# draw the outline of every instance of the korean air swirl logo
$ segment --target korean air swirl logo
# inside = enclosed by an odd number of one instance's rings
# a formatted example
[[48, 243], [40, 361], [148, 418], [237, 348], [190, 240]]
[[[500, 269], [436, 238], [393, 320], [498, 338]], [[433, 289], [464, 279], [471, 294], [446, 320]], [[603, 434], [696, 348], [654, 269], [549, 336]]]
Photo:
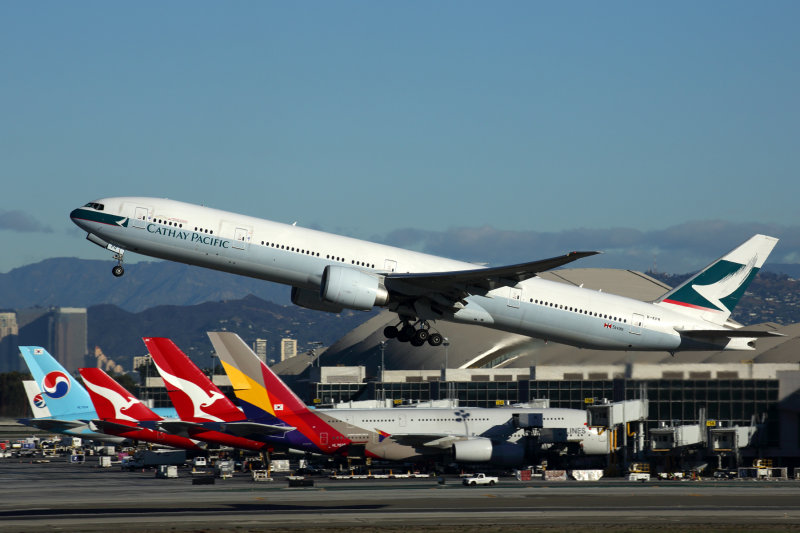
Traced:
[[46, 407], [46, 403], [41, 393], [38, 393], [34, 396], [33, 401], [34, 405], [38, 408], [44, 408]]
[[41, 389], [46, 396], [55, 399], [65, 397], [71, 388], [71, 381], [68, 375], [60, 371], [54, 371], [47, 374], [44, 378]]

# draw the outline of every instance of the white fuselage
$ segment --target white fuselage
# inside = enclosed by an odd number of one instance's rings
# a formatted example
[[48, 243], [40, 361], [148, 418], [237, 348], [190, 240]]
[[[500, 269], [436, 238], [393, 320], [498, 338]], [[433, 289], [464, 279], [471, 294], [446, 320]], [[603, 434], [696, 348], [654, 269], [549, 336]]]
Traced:
[[[170, 200], [140, 197], [121, 197], [96, 200], [105, 207], [94, 220], [73, 211], [73, 221], [103, 243], [146, 255], [289, 285], [308, 291], [318, 291], [326, 265], [339, 265], [380, 276], [389, 273], [426, 273], [479, 269], [473, 264], [210, 208]], [[708, 326], [689, 316], [650, 303], [534, 277], [518, 284], [468, 296], [463, 307], [455, 312], [426, 315], [425, 309], [415, 309], [418, 318], [470, 323], [528, 336], [587, 348], [673, 351], [687, 349], [676, 329], [701, 329]]]
[[[602, 454], [608, 451], [607, 435], [601, 430], [588, 427], [586, 411], [560, 408], [481, 408], [458, 407], [450, 408], [333, 409], [319, 410], [329, 424], [354, 443], [363, 445], [370, 456], [392, 460], [410, 460], [451, 450], [456, 441], [491, 442], [496, 446], [526, 447], [533, 444], [522, 439], [533, 437], [539, 448], [527, 450], [533, 452], [542, 451], [553, 445], [576, 444], [587, 454]], [[533, 426], [515, 423], [515, 416], [537, 415], [537, 423]]]

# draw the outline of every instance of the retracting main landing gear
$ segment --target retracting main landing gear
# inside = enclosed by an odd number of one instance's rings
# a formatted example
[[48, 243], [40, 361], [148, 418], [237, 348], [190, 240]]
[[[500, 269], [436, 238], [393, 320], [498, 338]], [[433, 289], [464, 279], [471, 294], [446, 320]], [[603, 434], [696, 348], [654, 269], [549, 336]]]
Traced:
[[442, 344], [444, 339], [442, 335], [435, 331], [431, 331], [431, 327], [429, 323], [421, 320], [411, 324], [409, 320], [403, 319], [400, 325], [388, 326], [384, 329], [384, 336], [390, 339], [395, 338], [401, 342], [409, 342], [414, 346], [420, 347], [427, 342], [431, 346], [438, 346]]

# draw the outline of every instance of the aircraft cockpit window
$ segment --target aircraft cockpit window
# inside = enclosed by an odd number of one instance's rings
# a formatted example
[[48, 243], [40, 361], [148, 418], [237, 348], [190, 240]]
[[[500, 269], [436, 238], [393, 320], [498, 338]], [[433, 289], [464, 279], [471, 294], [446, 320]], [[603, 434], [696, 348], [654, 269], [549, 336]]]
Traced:
[[98, 211], [103, 211], [104, 209], [104, 204], [103, 204], [92, 202], [85, 204], [85, 207], [90, 207]]

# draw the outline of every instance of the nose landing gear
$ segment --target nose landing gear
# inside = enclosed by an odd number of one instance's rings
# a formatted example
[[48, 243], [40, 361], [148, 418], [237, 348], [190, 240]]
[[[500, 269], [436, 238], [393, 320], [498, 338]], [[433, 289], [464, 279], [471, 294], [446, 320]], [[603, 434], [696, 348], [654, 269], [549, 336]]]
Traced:
[[117, 265], [112, 268], [112, 274], [116, 277], [121, 277], [124, 273], [124, 267], [122, 266], [123, 260], [124, 250], [114, 247], [112, 251], [114, 251], [114, 257], [117, 261]]

